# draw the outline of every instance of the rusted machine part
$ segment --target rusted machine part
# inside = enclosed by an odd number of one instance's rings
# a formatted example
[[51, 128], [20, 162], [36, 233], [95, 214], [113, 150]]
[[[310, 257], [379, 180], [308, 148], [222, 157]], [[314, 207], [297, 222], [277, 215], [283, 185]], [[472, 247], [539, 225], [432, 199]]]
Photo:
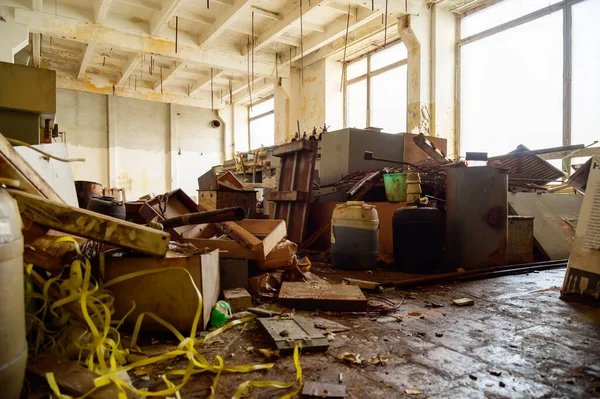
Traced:
[[439, 163], [443, 164], [452, 163], [446, 159], [444, 154], [440, 150], [436, 148], [434, 144], [429, 140], [426, 137], [423, 133], [419, 133], [418, 135], [413, 138], [413, 140], [417, 146], [433, 159]]
[[455, 272], [416, 278], [386, 283], [382, 283], [382, 287], [388, 287], [405, 288], [417, 286], [422, 286], [445, 283], [452, 281], [458, 281], [473, 280], [505, 276], [510, 275], [529, 273], [537, 271], [547, 270], [557, 268], [566, 268], [568, 261], [566, 258], [565, 260], [559, 260], [500, 266], [493, 267], [462, 272]]
[[165, 229], [173, 228], [188, 225], [210, 223], [217, 223], [231, 221], [242, 220], [246, 214], [242, 207], [229, 207], [231, 208], [218, 209], [216, 210], [185, 214], [177, 217], [164, 220], [159, 222], [163, 227]]

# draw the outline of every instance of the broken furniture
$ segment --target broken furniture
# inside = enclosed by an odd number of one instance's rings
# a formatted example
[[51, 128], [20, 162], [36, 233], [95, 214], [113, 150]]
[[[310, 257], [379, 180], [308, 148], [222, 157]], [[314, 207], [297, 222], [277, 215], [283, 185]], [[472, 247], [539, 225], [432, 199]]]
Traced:
[[454, 167], [448, 169], [446, 183], [446, 198], [447, 202], [445, 243], [446, 247], [446, 263], [448, 267], [455, 268], [474, 269], [507, 264], [507, 206], [507, 176], [489, 165], [479, 167]]
[[282, 219], [286, 221], [288, 239], [298, 244], [304, 240], [307, 226], [317, 151], [319, 141], [311, 140], [299, 140], [279, 147], [273, 151], [273, 155], [282, 158], [278, 177], [277, 191], [270, 191], [266, 199], [274, 202], [273, 213], [270, 213], [271, 219]]
[[[139, 212], [148, 223], [156, 219], [159, 221], [176, 217], [186, 214], [199, 211], [196, 204], [181, 188], [173, 191], [157, 196], [143, 204]], [[173, 240], [179, 240], [183, 238], [197, 237], [202, 229], [202, 225], [187, 225], [167, 229], [171, 235]]]
[[[149, 270], [162, 270], [161, 272], [141, 276], [111, 285], [107, 288], [114, 294], [115, 319], [119, 319], [132, 309], [132, 300], [137, 305], [127, 320], [128, 325], [134, 325], [138, 315], [144, 312], [152, 312], [171, 324], [180, 331], [190, 331], [198, 303], [197, 293], [191, 282], [190, 275], [202, 296], [202, 315], [200, 327], [205, 328], [209, 320], [212, 306], [217, 302], [220, 292], [219, 257], [217, 250], [199, 255], [158, 258], [123, 256], [106, 256], [104, 281], [109, 282], [114, 279], [131, 273]], [[148, 316], [143, 325], [146, 329], [162, 329], [161, 325]], [[188, 275], [182, 268], [188, 271]]]
[[262, 318], [257, 319], [258, 323], [263, 327], [273, 341], [277, 349], [284, 354], [293, 352], [296, 344], [301, 344], [303, 351], [311, 352], [318, 351], [326, 351], [329, 347], [329, 343], [323, 332], [315, 328], [311, 319], [303, 317], [296, 316], [294, 317]]
[[[193, 244], [199, 248], [208, 248], [211, 250], [221, 249], [223, 257], [239, 259], [246, 259], [261, 260], [266, 258], [286, 234], [285, 222], [281, 220], [246, 219], [233, 222], [216, 223], [216, 228], [207, 227], [207, 230], [202, 233], [199, 238], [185, 238], [180, 241]], [[213, 239], [209, 237], [217, 233], [217, 229], [226, 234], [231, 234], [233, 239]]]

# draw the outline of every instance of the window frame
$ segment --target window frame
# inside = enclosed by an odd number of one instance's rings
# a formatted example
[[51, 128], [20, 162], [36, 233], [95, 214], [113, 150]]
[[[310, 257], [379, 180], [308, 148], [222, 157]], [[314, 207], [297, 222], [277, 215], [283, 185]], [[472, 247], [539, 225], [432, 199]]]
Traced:
[[[563, 0], [525, 15], [458, 40], [455, 47], [456, 66], [455, 73], [455, 154], [460, 154], [461, 142], [461, 122], [460, 118], [461, 102], [461, 47], [493, 35], [530, 22], [555, 12], [562, 10], [563, 14], [563, 73], [562, 146], [571, 145], [572, 139], [571, 109], [572, 105], [572, 49], [573, 45], [572, 34], [572, 6], [578, 3], [591, 0]], [[461, 15], [456, 27], [456, 37], [461, 38], [461, 30], [462, 18], [475, 13], [482, 9], [476, 9]], [[570, 174], [570, 158], [566, 158], [563, 164], [564, 171]]]
[[[390, 43], [386, 46], [367, 53], [351, 61], [345, 63], [343, 69], [343, 124], [344, 128], [348, 128], [347, 105], [347, 88], [348, 86], [366, 79], [367, 100], [366, 117], [366, 128], [371, 126], [371, 109], [372, 105], [371, 84], [371, 79], [376, 76], [408, 64], [408, 56], [401, 60], [380, 68], [373, 71], [371, 69], [371, 57], [376, 54], [396, 45], [400, 45], [402, 41], [398, 39], [397, 41]], [[367, 72], [349, 80], [347, 78], [347, 66], [367, 58]], [[406, 96], [408, 96], [408, 81], [409, 77], [407, 72], [407, 87]], [[408, 108], [406, 111], [408, 117]]]
[[[275, 110], [275, 105], [272, 110], [263, 113], [252, 117], [250, 115], [251, 110], [251, 106], [255, 106], [270, 100], [274, 99], [274, 94], [264, 98], [248, 107], [248, 143], [249, 151], [255, 150], [255, 148], [251, 148], [252, 146], [251, 123], [254, 121], [273, 114], [274, 116]], [[273, 132], [275, 135], [275, 123], [273, 126]]]

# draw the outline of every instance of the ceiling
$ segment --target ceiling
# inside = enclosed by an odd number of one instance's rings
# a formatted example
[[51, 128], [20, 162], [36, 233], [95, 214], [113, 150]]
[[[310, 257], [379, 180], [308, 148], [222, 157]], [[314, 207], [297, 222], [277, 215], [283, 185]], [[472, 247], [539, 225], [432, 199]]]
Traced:
[[[289, 76], [291, 65], [308, 55], [326, 56], [324, 49], [345, 40], [347, 30], [354, 41], [353, 31], [366, 37], [383, 30], [382, 17], [387, 3], [383, 0], [0, 0], [0, 6], [10, 7], [17, 23], [28, 25], [31, 34], [30, 47], [26, 49], [26, 60], [30, 65], [47, 67], [57, 72], [57, 87], [133, 97], [143, 99], [217, 108], [226, 103], [247, 100], [249, 86], [258, 91], [267, 91], [277, 77]], [[388, 14], [395, 16], [406, 14], [420, 4], [421, 0], [388, 1]], [[485, 0], [427, 0], [452, 9], [470, 7]], [[396, 18], [388, 18], [390, 24]]]

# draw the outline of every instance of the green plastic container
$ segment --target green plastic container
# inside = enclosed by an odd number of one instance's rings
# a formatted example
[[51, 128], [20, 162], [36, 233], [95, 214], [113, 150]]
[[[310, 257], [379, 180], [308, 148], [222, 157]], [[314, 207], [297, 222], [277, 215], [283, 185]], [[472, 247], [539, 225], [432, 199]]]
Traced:
[[407, 195], [407, 191], [406, 174], [385, 174], [383, 175], [386, 194], [386, 198], [388, 202], [406, 202]]

